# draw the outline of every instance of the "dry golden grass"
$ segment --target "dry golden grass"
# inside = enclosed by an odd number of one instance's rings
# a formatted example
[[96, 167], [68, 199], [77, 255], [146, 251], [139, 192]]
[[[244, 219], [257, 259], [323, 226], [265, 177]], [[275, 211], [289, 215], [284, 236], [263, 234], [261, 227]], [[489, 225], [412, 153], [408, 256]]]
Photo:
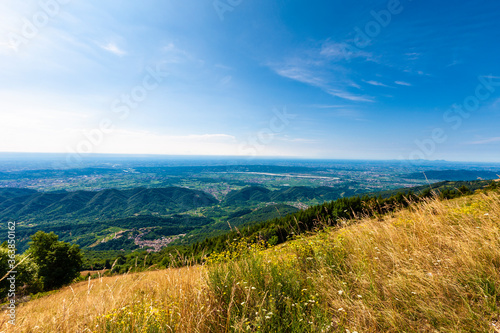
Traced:
[[101, 278], [71, 285], [54, 294], [20, 305], [17, 310], [17, 322], [15, 328], [3, 322], [2, 329], [10, 327], [6, 332], [99, 332], [103, 328], [95, 326], [101, 322], [97, 318], [104, 316], [116, 309], [120, 309], [141, 299], [146, 301], [151, 300], [160, 301], [171, 310], [174, 317], [172, 330], [187, 332], [194, 332], [200, 330], [210, 309], [206, 307], [207, 301], [203, 292], [202, 277], [202, 269], [198, 267], [186, 267], [188, 268], [166, 270]]
[[330, 243], [339, 254], [337, 267], [322, 266], [319, 272], [328, 277], [321, 284], [337, 324], [353, 331], [372, 332], [500, 332], [495, 326], [500, 317], [500, 198], [498, 194], [490, 193], [448, 201], [430, 201], [387, 217], [382, 221], [369, 219], [335, 232], [317, 236], [321, 244]]
[[97, 274], [97, 275], [101, 275], [108, 271], [108, 269], [104, 269], [99, 271], [91, 270], [81, 271], [80, 274], [83, 277], [87, 277], [89, 273], [91, 276]]
[[[430, 200], [382, 218], [347, 221], [343, 225], [266, 250], [258, 249], [252, 255], [227, 263], [101, 278], [72, 285], [54, 294], [18, 306], [16, 332], [238, 332], [242, 331], [265, 332], [500, 332], [500, 197], [499, 192], [488, 192], [449, 201]], [[8, 327], [3, 319], [1, 329]]]

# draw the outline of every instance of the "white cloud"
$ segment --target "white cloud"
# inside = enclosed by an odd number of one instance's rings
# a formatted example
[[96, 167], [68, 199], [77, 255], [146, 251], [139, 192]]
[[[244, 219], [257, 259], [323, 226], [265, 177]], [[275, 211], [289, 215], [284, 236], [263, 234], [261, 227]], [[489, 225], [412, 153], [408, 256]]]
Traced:
[[371, 80], [365, 81], [367, 80], [361, 80], [364, 82], [371, 85], [376, 86], [388, 87], [387, 85], [377, 81]]
[[[101, 146], [96, 148], [95, 152], [100, 153], [146, 154], [185, 155], [201, 155], [242, 156], [249, 153], [245, 150], [240, 150], [243, 143], [248, 149], [248, 144], [247, 140], [240, 141], [234, 136], [227, 134], [203, 134], [171, 135], [146, 131], [132, 130], [118, 130], [108, 136]], [[278, 137], [274, 137], [272, 143], [264, 146], [258, 146], [257, 153], [261, 156], [275, 156], [296, 155], [295, 146], [290, 145], [280, 146]], [[296, 141], [289, 141], [289, 143], [300, 143], [307, 144], [308, 142], [300, 140]]]
[[344, 99], [357, 102], [374, 102], [373, 98], [366, 96], [358, 95], [350, 93], [344, 90], [334, 89], [330, 89], [327, 91], [330, 95], [335, 96]]
[[298, 81], [304, 83], [318, 87], [322, 87], [326, 84], [323, 79], [315, 75], [308, 70], [300, 67], [290, 67], [288, 68], [275, 69], [276, 73], [284, 77]]
[[371, 102], [373, 101], [372, 97], [359, 95], [351, 93], [344, 89], [338, 88], [332, 88], [321, 75], [315, 71], [305, 68], [298, 66], [290, 66], [292, 67], [278, 68], [274, 69], [277, 74], [281, 76], [301, 82], [321, 89], [327, 93], [333, 96], [352, 101], [361, 102]]
[[395, 81], [394, 83], [398, 85], [407, 86], [412, 86], [412, 84], [402, 81]]
[[228, 75], [224, 77], [220, 80], [220, 84], [223, 86], [226, 85], [230, 83], [232, 79], [232, 76]]
[[215, 66], [214, 67], [225, 70], [232, 70], [234, 69], [230, 67], [222, 64], [215, 64]]
[[178, 136], [170, 136], [169, 138], [176, 140], [191, 140], [195, 141], [202, 140], [236, 140], [235, 136], [224, 134], [204, 134], [200, 135], [196, 135]]
[[277, 140], [292, 143], [318, 143], [319, 141], [315, 139], [298, 138], [280, 137], [281, 138], [277, 138]]
[[408, 60], [418, 60], [421, 56], [422, 54], [421, 53], [411, 52], [409, 53], [405, 53], [405, 56], [406, 54]]
[[[126, 153], [149, 154], [219, 154], [225, 155], [229, 150], [233, 150], [237, 142], [234, 136], [226, 134], [199, 134], [177, 135], [171, 135], [140, 130], [132, 130], [118, 129], [108, 134], [102, 139], [102, 144], [95, 147], [95, 152], [102, 153]], [[85, 140], [84, 136], [80, 135], [80, 139]]]
[[320, 55], [324, 56], [331, 59], [340, 60], [346, 60], [348, 61], [353, 58], [363, 58], [367, 60], [373, 60], [373, 56], [372, 53], [366, 52], [351, 46], [346, 43], [342, 43], [327, 41], [323, 43], [320, 51]]
[[163, 58], [162, 58], [164, 63], [177, 64], [188, 62], [194, 62], [200, 65], [204, 64], [203, 60], [197, 58], [193, 55], [187, 51], [180, 48], [171, 42], [162, 47]]
[[111, 42], [109, 43], [100, 47], [105, 50], [118, 56], [123, 56], [127, 54], [127, 53], [114, 43]]
[[[319, 88], [331, 95], [340, 98], [350, 101], [361, 102], [371, 102], [375, 99], [370, 96], [360, 95], [350, 91], [352, 88], [361, 89], [361, 86], [352, 80], [353, 67], [346, 64], [353, 59], [358, 57], [360, 61], [375, 61], [371, 53], [350, 46], [343, 42], [339, 43], [330, 40], [326, 40], [321, 43], [320, 47], [301, 49], [297, 50], [296, 54], [284, 60], [280, 63], [267, 65], [281, 76]], [[378, 83], [373, 80], [368, 83], [384, 86], [382, 83]]]
[[453, 60], [452, 62], [445, 66], [447, 67], [451, 67], [461, 64], [463, 64], [463, 61], [459, 60]]
[[312, 104], [314, 105], [309, 105], [309, 107], [323, 109], [343, 108], [347, 107], [345, 106], [347, 105], [328, 105]]
[[469, 143], [469, 144], [476, 145], [490, 144], [491, 143], [500, 142], [500, 137], [494, 137], [486, 139], [470, 142]]

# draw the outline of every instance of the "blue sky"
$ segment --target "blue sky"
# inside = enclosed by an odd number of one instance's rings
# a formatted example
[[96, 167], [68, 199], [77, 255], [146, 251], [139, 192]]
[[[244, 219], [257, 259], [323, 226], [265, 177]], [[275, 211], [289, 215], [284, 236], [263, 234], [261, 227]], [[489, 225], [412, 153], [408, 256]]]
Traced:
[[41, 152], [243, 155], [371, 159], [441, 159], [465, 161], [500, 161], [500, 43], [500, 3], [493, 1], [450, 1], [404, 0], [376, 1], [190, 0], [102, 1], [58, 0], [27, 1], [4, 0], [0, 5], [0, 151]]

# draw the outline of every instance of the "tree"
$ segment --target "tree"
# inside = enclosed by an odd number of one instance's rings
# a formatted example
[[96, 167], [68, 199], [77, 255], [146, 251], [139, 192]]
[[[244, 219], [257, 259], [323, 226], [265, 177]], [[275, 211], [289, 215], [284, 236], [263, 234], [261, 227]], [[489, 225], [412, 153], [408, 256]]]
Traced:
[[464, 185], [463, 185], [457, 190], [463, 195], [467, 195], [472, 194], [472, 192], [469, 188]]
[[32, 236], [28, 253], [32, 255], [34, 262], [39, 266], [39, 276], [43, 285], [44, 290], [50, 290], [59, 288], [71, 282], [80, 275], [80, 271], [82, 264], [82, 255], [78, 245], [71, 245], [65, 242], [58, 241], [58, 236], [52, 232], [48, 234], [42, 231], [39, 231]]
[[31, 292], [36, 292], [40, 291], [37, 278], [38, 267], [31, 258], [24, 255], [12, 255], [7, 246], [7, 242], [5, 242], [0, 245], [0, 279], [5, 278], [0, 281], [0, 300], [9, 295], [10, 283], [8, 278], [11, 274], [6, 274], [14, 269], [15, 274], [16, 295], [19, 296]]

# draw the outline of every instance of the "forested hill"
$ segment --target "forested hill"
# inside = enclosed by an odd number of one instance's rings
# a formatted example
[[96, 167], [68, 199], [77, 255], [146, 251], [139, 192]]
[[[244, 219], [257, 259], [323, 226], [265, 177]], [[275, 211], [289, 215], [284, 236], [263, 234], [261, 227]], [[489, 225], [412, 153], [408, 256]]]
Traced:
[[[81, 191], [69, 192], [39, 192], [29, 189], [0, 188], [0, 221], [12, 220], [17, 222], [17, 237], [19, 251], [26, 249], [30, 236], [39, 230], [47, 232], [54, 231], [59, 235], [61, 240], [78, 244], [82, 247], [97, 250], [134, 250], [153, 245], [147, 241], [154, 241], [158, 247], [177, 245], [189, 245], [209, 238], [227, 233], [232, 228], [245, 229], [250, 227], [250, 233], [256, 232], [262, 235], [277, 236], [279, 241], [285, 240], [287, 236], [283, 231], [285, 227], [298, 221], [310, 226], [317, 217], [323, 213], [323, 208], [332, 213], [337, 210], [335, 205], [342, 205], [340, 213], [345, 213], [345, 202], [352, 209], [349, 197], [361, 194], [355, 190], [341, 186], [332, 188], [299, 186], [271, 190], [256, 185], [229, 192], [221, 203], [208, 193], [197, 190], [178, 187], [156, 188], [136, 188], [128, 190], [111, 189], [94, 192]], [[489, 181], [472, 181], [470, 182], [444, 182], [408, 189], [372, 193], [367, 196], [387, 198], [398, 193], [408, 194], [411, 190], [415, 194], [424, 195], [432, 189], [440, 191], [447, 198], [455, 189], [465, 186], [472, 191], [488, 185]], [[274, 219], [280, 220], [269, 223], [257, 224]], [[298, 212], [297, 207], [302, 208], [311, 207]], [[341, 199], [335, 203], [329, 202]], [[0, 236], [0, 241], [6, 240]]]
[[427, 170], [429, 171], [422, 172], [412, 173], [407, 176], [412, 179], [417, 179], [440, 180], [455, 181], [459, 180], [463, 181], [482, 180], [491, 180], [500, 178], [498, 171], [474, 170]]
[[227, 206], [235, 205], [250, 204], [262, 202], [286, 202], [301, 201], [316, 200], [320, 202], [335, 200], [339, 198], [363, 193], [364, 192], [353, 188], [352, 184], [347, 183], [332, 187], [323, 186], [319, 187], [299, 186], [288, 187], [272, 191], [262, 186], [251, 186], [229, 192], [223, 201], [223, 204]]
[[[202, 191], [179, 187], [153, 188], [146, 188], [140, 187], [126, 190], [108, 189], [99, 191], [49, 192], [38, 192], [32, 189], [0, 188], [0, 221], [13, 220], [38, 224], [42, 222], [69, 221], [89, 221], [97, 219], [113, 219], [145, 214], [162, 216], [186, 212], [194, 209], [216, 205], [220, 202], [210, 194]], [[353, 189], [347, 184], [334, 187], [316, 187], [298, 186], [272, 190], [259, 186], [250, 186], [229, 192], [222, 203], [226, 208], [230, 206], [246, 208], [262, 203], [307, 202], [320, 203], [358, 194], [363, 193]]]
[[462, 187], [464, 187], [471, 191], [481, 189], [491, 184], [491, 181], [485, 180], [470, 180], [468, 181], [443, 181], [435, 183], [419, 186], [412, 187], [403, 189], [392, 190], [388, 190], [375, 192], [368, 194], [371, 196], [375, 196], [384, 198], [388, 198], [395, 195], [399, 193], [406, 194], [412, 193], [417, 194], [421, 194], [425, 192], [434, 191], [438, 192], [445, 196], [452, 191], [454, 191]]
[[95, 192], [83, 191], [55, 193], [47, 192], [41, 192], [25, 189], [14, 189], [6, 188], [0, 189], [0, 221], [13, 220], [22, 221], [39, 222], [59, 220], [74, 220], [130, 217], [139, 214], [170, 214], [183, 212], [202, 207], [212, 205], [218, 202], [215, 198], [206, 192], [178, 187], [169, 187], [165, 188], [137, 188], [129, 190], [123, 190], [109, 189]]

